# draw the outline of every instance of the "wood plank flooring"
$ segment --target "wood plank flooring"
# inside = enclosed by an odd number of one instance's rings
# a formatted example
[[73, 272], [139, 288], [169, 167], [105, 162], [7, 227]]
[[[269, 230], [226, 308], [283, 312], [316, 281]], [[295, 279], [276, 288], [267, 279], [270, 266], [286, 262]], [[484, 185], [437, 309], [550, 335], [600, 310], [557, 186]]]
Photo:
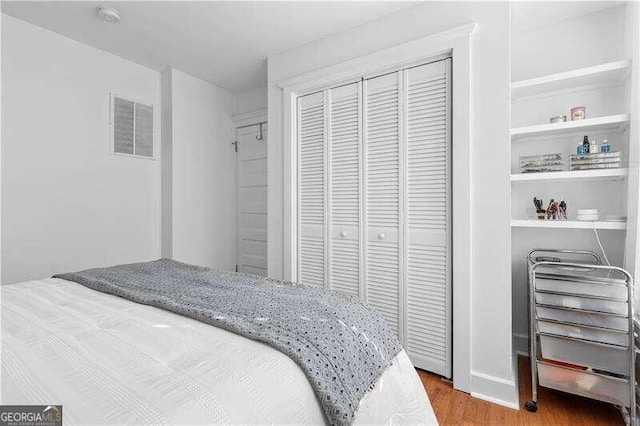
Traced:
[[[474, 398], [467, 394], [453, 389], [451, 383], [442, 380], [441, 377], [418, 369], [419, 375], [430, 399], [437, 418], [441, 425], [551, 425], [556, 426], [565, 425], [578, 426], [601, 425], [625, 425], [620, 412], [612, 405], [545, 388], [539, 388], [538, 409], [537, 413], [530, 413], [522, 408], [518, 411]], [[518, 360], [519, 368], [519, 393], [521, 406], [531, 397], [530, 372], [528, 358], [520, 356]]]

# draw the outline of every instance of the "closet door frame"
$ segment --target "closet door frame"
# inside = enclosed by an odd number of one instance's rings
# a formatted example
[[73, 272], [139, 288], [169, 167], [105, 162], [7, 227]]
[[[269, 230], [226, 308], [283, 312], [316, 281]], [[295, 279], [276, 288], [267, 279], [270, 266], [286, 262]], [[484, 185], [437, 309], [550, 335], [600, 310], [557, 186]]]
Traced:
[[454, 388], [469, 392], [471, 379], [471, 271], [472, 264], [471, 249], [471, 108], [471, 36], [477, 26], [475, 22], [339, 64], [289, 79], [278, 83], [283, 93], [283, 252], [274, 256], [282, 260], [284, 279], [296, 281], [297, 277], [297, 222], [298, 164], [297, 127], [297, 97], [359, 79], [395, 71], [446, 57], [452, 58], [452, 173], [452, 220], [453, 246], [452, 250], [453, 312], [453, 376]]

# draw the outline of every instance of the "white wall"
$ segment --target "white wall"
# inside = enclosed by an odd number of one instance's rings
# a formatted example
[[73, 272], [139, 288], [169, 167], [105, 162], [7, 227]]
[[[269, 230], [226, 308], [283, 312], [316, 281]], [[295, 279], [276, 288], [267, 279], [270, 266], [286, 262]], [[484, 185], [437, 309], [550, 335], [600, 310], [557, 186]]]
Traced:
[[266, 111], [267, 107], [267, 87], [261, 87], [235, 94], [234, 101], [234, 116], [250, 113], [263, 110]]
[[232, 121], [233, 107], [233, 96], [230, 92], [179, 71], [171, 69], [171, 112], [172, 118], [171, 159], [172, 255], [174, 259], [189, 263], [234, 271], [236, 262], [236, 155], [231, 144], [234, 139], [234, 129]]
[[[581, 16], [523, 30], [514, 28], [512, 42], [512, 80], [517, 81], [544, 75], [603, 63], [616, 60], [623, 56], [625, 47], [624, 39], [625, 31], [624, 21], [625, 5], [624, 5]], [[542, 8], [547, 7], [553, 10], [553, 3], [539, 3], [536, 7]], [[524, 8], [531, 6], [523, 3]], [[581, 7], [579, 1], [575, 7]], [[520, 7], [516, 2], [513, 7]]]
[[160, 138], [160, 73], [8, 16], [2, 14], [2, 229], [2, 282], [11, 283], [51, 276], [56, 273], [128, 262], [151, 260], [160, 256], [160, 162], [111, 155], [109, 140], [109, 95], [114, 92], [154, 104], [155, 143], [158, 150]]
[[269, 149], [268, 161], [269, 175], [269, 276], [281, 277], [283, 273], [283, 250], [282, 229], [283, 225], [282, 124], [282, 90], [276, 85], [282, 80], [329, 66], [471, 22], [479, 22], [472, 43], [472, 147], [472, 192], [472, 304], [471, 309], [472, 337], [470, 358], [471, 370], [470, 382], [462, 387], [476, 395], [510, 405], [517, 405], [517, 392], [511, 334], [510, 229], [510, 209], [495, 206], [509, 206], [509, 42], [509, 5], [505, 3], [426, 3], [407, 9], [340, 34], [273, 56], [268, 59]]

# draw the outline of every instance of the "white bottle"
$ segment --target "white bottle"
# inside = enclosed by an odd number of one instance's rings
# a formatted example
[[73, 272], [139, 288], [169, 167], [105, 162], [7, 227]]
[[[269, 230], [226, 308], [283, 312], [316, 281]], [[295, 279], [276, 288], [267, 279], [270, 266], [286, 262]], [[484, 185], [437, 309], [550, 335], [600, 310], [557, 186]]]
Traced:
[[590, 154], [594, 154], [599, 153], [599, 147], [595, 140], [593, 140], [590, 144], [589, 152]]

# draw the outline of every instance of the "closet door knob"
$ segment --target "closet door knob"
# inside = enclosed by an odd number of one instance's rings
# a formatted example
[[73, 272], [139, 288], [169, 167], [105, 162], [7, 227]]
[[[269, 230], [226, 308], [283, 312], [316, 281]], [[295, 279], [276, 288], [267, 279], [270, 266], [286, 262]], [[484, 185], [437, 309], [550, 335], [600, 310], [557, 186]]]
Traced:
[[386, 234], [384, 233], [380, 233], [378, 236], [378, 237], [380, 240], [384, 240], [386, 238]]
[[341, 231], [340, 236], [344, 238], [348, 235], [346, 230], [342, 230], [344, 231]]

